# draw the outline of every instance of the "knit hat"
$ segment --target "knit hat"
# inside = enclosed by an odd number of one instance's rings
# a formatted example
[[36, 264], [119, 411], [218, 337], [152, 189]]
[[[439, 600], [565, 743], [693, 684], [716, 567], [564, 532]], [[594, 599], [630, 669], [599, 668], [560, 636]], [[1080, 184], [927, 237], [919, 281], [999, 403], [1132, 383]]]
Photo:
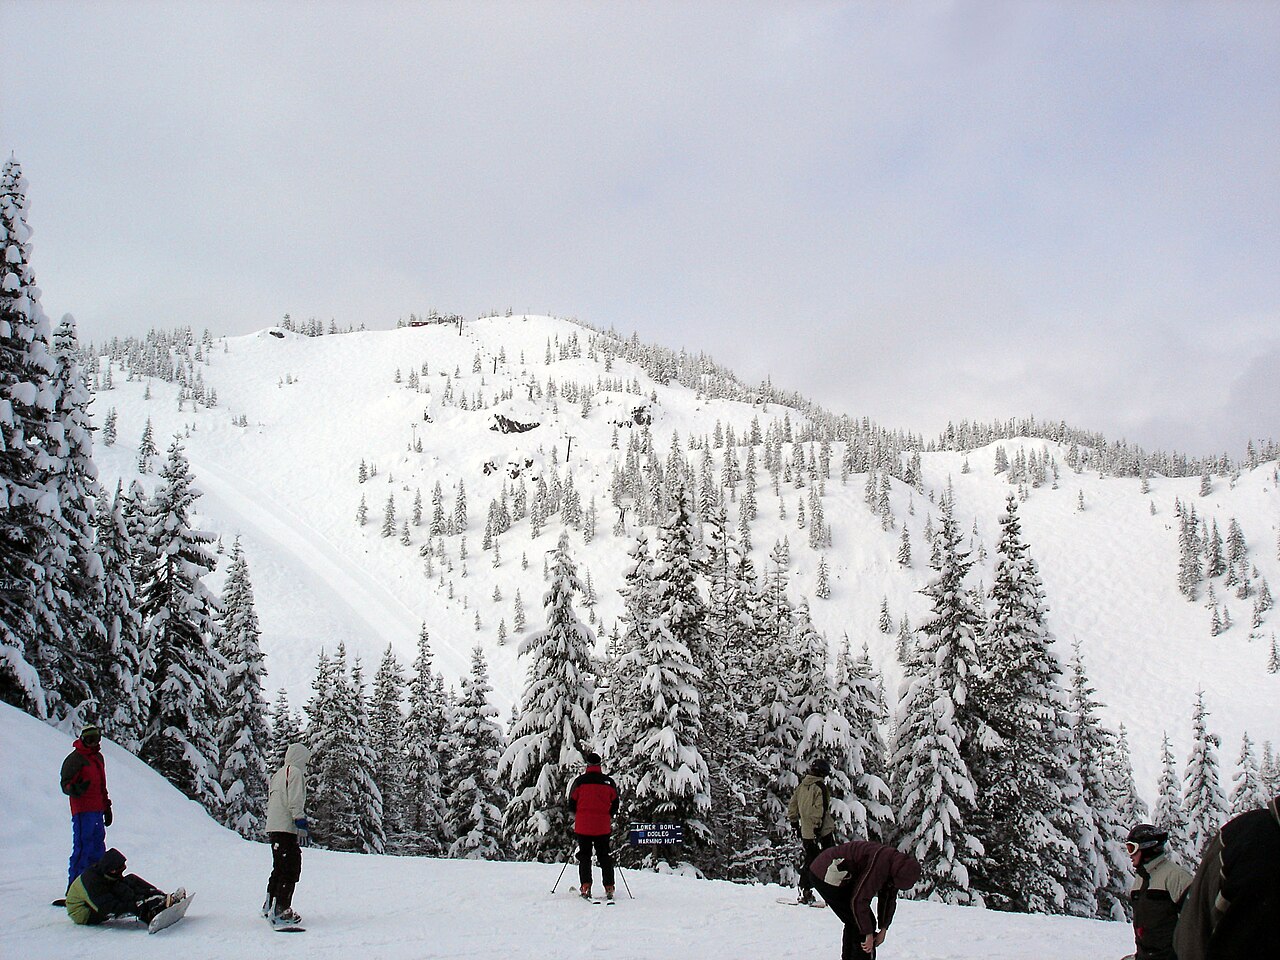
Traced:
[[601, 765], [602, 760], [599, 754], [593, 751], [589, 751], [585, 754], [584, 759], [587, 765]]
[[90, 744], [101, 740], [101, 730], [95, 725], [90, 724], [83, 728], [80, 737], [81, 741], [86, 744]]

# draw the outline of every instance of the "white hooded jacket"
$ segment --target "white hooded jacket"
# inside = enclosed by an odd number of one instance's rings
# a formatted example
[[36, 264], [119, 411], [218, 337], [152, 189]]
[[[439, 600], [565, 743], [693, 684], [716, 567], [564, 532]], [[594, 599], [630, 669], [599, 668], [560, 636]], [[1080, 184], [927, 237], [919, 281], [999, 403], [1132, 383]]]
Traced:
[[306, 765], [311, 755], [309, 748], [301, 743], [292, 743], [287, 748], [283, 764], [271, 778], [268, 804], [266, 829], [268, 833], [279, 832], [298, 833], [294, 820], [305, 817], [306, 785]]

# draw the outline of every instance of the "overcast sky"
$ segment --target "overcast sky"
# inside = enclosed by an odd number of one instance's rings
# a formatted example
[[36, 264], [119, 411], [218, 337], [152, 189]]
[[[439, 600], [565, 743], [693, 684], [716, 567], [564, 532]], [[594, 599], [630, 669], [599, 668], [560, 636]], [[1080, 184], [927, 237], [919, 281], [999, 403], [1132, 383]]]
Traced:
[[179, 324], [241, 334], [292, 316], [385, 327], [411, 312], [513, 310], [572, 316], [675, 348], [706, 351], [753, 382], [767, 376], [842, 411], [933, 434], [949, 419], [1038, 415], [1154, 446], [1240, 455], [1249, 436], [1280, 436], [1280, 3], [513, 3], [279, 2], [139, 3], [0, 0], [0, 149], [19, 158], [29, 179], [35, 268], [49, 314], [74, 313], [86, 340]]

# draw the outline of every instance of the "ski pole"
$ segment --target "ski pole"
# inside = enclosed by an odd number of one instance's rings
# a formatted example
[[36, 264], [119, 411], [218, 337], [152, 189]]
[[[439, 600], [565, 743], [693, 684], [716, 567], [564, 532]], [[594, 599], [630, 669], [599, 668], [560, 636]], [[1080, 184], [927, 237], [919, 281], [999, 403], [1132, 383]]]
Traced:
[[619, 878], [623, 880], [624, 887], [627, 891], [630, 899], [635, 899], [625, 878], [625, 875], [621, 867], [615, 864], [615, 868], [617, 871]]
[[553, 887], [551, 893], [555, 893], [572, 856], [573, 847], [572, 844], [566, 854], [566, 858], [561, 870]]

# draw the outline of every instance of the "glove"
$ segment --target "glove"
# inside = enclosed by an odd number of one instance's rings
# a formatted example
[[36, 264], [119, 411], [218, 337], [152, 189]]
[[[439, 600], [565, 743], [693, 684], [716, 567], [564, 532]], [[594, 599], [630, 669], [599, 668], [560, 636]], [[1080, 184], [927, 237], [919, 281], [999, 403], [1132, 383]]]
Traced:
[[824, 881], [829, 885], [838, 887], [847, 879], [846, 872], [842, 865], [846, 862], [842, 859], [836, 859], [831, 862], [824, 875]]
[[310, 845], [310, 837], [309, 824], [306, 817], [296, 818], [294, 824], [298, 832], [298, 839], [299, 845], [305, 847]]
[[104, 810], [104, 826], [109, 827], [112, 825], [113, 819], [112, 806], [108, 803]]

